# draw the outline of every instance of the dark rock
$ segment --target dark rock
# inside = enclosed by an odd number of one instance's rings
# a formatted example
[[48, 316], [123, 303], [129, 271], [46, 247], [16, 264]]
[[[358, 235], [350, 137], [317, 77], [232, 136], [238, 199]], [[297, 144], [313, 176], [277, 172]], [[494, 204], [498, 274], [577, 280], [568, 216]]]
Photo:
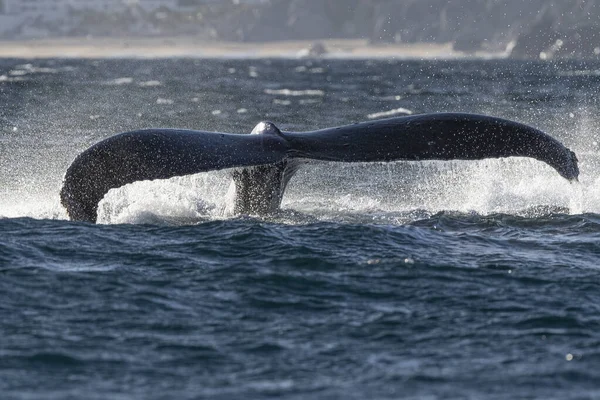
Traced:
[[305, 58], [318, 58], [323, 56], [327, 54], [328, 52], [327, 48], [325, 46], [322, 42], [313, 42], [308, 48], [301, 51], [298, 55], [299, 56]]

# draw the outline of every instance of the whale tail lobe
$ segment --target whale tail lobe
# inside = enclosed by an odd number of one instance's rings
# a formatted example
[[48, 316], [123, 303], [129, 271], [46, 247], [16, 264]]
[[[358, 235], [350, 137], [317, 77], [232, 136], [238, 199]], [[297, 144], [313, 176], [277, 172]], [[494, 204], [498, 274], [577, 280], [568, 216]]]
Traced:
[[296, 155], [312, 159], [346, 162], [382, 162], [402, 160], [414, 161], [429, 160], [477, 160], [489, 158], [514, 157], [530, 157], [546, 163], [552, 167], [562, 176], [570, 181], [576, 180], [579, 174], [577, 155], [558, 141], [540, 130], [514, 121], [482, 115], [458, 113], [439, 113], [418, 115], [373, 121], [340, 127], [330, 128], [310, 132], [288, 133], [284, 135], [289, 139], [291, 149]]

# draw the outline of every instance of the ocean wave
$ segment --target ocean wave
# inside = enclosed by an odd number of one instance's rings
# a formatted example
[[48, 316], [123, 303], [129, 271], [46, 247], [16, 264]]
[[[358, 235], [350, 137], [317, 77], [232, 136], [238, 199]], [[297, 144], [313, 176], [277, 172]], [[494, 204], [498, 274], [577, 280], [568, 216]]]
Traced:
[[411, 115], [414, 113], [410, 110], [405, 108], [397, 108], [391, 110], [373, 113], [367, 115], [367, 118], [372, 119], [374, 119], [390, 117], [398, 115]]
[[276, 95], [291, 96], [295, 97], [300, 96], [324, 96], [326, 91], [315, 89], [298, 90], [284, 89], [265, 89], [264, 92], [265, 94]]

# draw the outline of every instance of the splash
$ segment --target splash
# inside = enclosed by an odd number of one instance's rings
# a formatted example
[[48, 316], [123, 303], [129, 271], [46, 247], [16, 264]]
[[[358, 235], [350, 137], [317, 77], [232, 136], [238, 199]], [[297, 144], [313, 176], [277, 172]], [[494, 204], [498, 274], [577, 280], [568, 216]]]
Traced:
[[[291, 181], [282, 204], [283, 215], [273, 216], [274, 220], [298, 223], [322, 220], [345, 222], [370, 220], [374, 222], [403, 224], [442, 211], [453, 211], [483, 215], [497, 213], [528, 215], [563, 212], [574, 214], [592, 211], [600, 198], [600, 180], [571, 184], [556, 174], [554, 170], [539, 161], [521, 158], [441, 162], [440, 161], [379, 163], [310, 163], [303, 167]], [[134, 223], [185, 224], [232, 217], [231, 169], [166, 180], [136, 183], [110, 191], [99, 205], [99, 223], [110, 224]]]
[[125, 223], [178, 225], [194, 223], [209, 219], [214, 219], [225, 215], [224, 208], [227, 203], [227, 196], [230, 172], [225, 170], [163, 180], [138, 182], [110, 191], [99, 204], [98, 215], [98, 223], [107, 224], [121, 224]]
[[[283, 212], [297, 212], [304, 216], [290, 218], [296, 223], [318, 220], [354, 221], [358, 219], [392, 223], [404, 223], [438, 212], [451, 210], [466, 213], [490, 214], [495, 213], [522, 214], [527, 210], [546, 210], [550, 213], [561, 211], [577, 214], [589, 212], [600, 212], [600, 178], [596, 178], [600, 162], [590, 162], [586, 156], [582, 165], [582, 182], [572, 184], [558, 176], [554, 170], [540, 162], [524, 158], [494, 159], [478, 161], [367, 163], [324, 163], [312, 162], [304, 166], [291, 181], [282, 204]], [[110, 191], [99, 204], [98, 222], [105, 224], [155, 224], [178, 225], [232, 217], [231, 169], [163, 180], [138, 182]], [[40, 185], [23, 188], [0, 197], [0, 218], [27, 217], [49, 219], [67, 219], [66, 214], [58, 199], [59, 188]]]
[[[323, 211], [346, 210], [353, 213], [370, 212], [405, 212], [413, 210], [426, 210], [431, 213], [450, 210], [483, 214], [498, 213], [515, 213], [533, 206], [548, 205], [560, 207], [576, 212], [583, 211], [579, 205], [580, 191], [585, 190], [564, 180], [549, 167], [538, 161], [520, 158], [474, 161], [457, 161], [445, 162], [439, 161], [366, 164], [332, 164], [312, 165], [299, 173], [290, 184], [284, 206], [308, 212], [316, 210]], [[315, 192], [306, 192], [316, 180]]]

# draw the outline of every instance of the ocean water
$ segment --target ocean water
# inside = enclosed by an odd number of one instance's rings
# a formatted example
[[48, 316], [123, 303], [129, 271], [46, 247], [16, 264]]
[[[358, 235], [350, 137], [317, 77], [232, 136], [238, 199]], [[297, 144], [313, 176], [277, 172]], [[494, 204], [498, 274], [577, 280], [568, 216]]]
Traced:
[[[0, 59], [0, 397], [4, 399], [228, 399], [232, 398], [331, 399], [600, 399], [600, 189], [599, 126], [600, 62], [573, 62], [342, 60], [150, 60]], [[570, 184], [542, 162], [520, 158], [480, 161], [368, 163], [307, 163], [292, 180], [279, 213], [270, 217], [233, 216], [226, 213], [230, 171], [219, 171], [162, 181], [137, 183], [109, 192], [100, 204], [98, 225], [69, 222], [58, 198], [62, 177], [75, 156], [92, 144], [115, 133], [147, 127], [173, 127], [245, 133], [261, 120], [271, 120], [283, 130], [303, 131], [394, 115], [446, 111], [483, 113], [513, 119], [541, 128], [574, 150], [580, 159], [580, 183]]]

